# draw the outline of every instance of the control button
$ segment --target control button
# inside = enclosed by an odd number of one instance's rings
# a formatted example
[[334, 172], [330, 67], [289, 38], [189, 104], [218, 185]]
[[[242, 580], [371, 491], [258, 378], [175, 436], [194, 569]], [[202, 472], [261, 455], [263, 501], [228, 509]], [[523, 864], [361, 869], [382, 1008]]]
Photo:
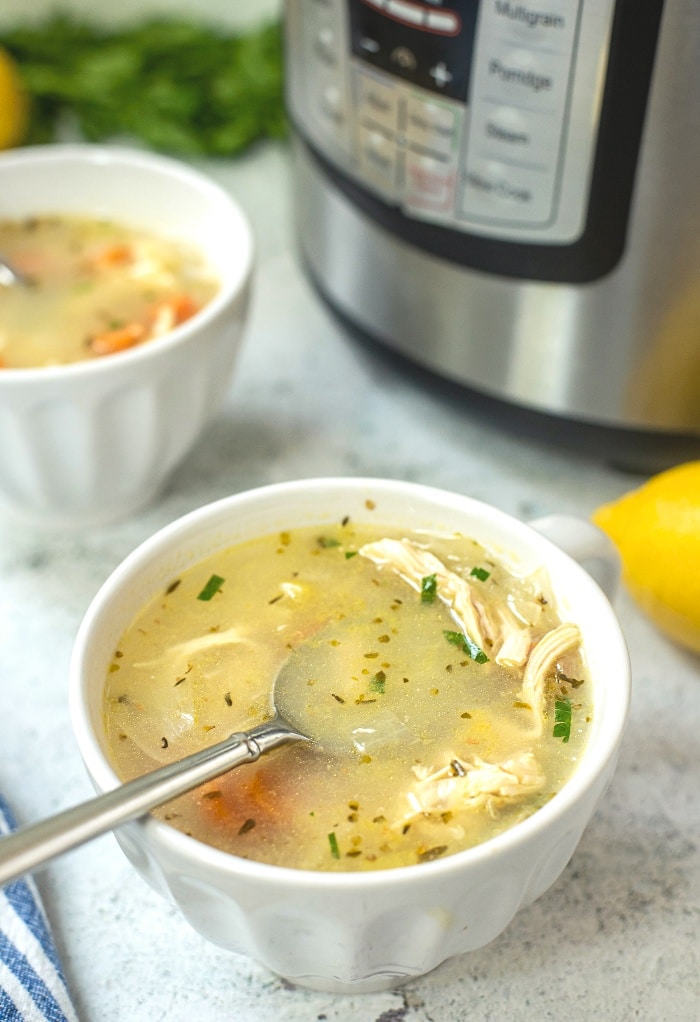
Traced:
[[452, 81], [453, 76], [443, 61], [439, 61], [434, 67], [430, 69], [429, 73], [438, 87], [443, 88]]
[[550, 0], [546, 10], [530, 7], [525, 4], [501, 3], [497, 1], [487, 5], [482, 18], [491, 20], [494, 31], [502, 39], [508, 37], [527, 43], [541, 44], [546, 42], [547, 47], [559, 50], [569, 49], [573, 37], [580, 0]]
[[483, 121], [483, 137], [485, 141], [500, 143], [518, 150], [526, 150], [531, 147], [532, 139], [532, 131], [527, 113], [511, 107], [499, 107], [486, 112]]
[[330, 66], [335, 66], [338, 62], [338, 48], [335, 33], [331, 27], [325, 26], [319, 30], [316, 36], [314, 44], [314, 53], [326, 64]]
[[359, 48], [364, 52], [370, 54], [374, 54], [378, 53], [381, 47], [379, 41], [374, 38], [367, 36], [362, 36], [359, 42]]
[[414, 53], [410, 48], [404, 46], [400, 46], [393, 49], [390, 54], [390, 62], [400, 69], [414, 71], [418, 66], [418, 61]]
[[552, 93], [556, 83], [554, 72], [550, 62], [543, 62], [538, 55], [528, 50], [521, 49], [511, 51], [503, 56], [491, 56], [485, 65], [488, 79], [504, 93], [508, 90], [523, 95], [535, 95]]
[[470, 151], [475, 154], [507, 159], [512, 162], [522, 161], [541, 169], [553, 169], [557, 161], [560, 137], [559, 118], [548, 111], [541, 112], [509, 106], [483, 103], [475, 110], [471, 121]]
[[358, 95], [358, 115], [361, 122], [381, 127], [392, 133], [396, 131], [398, 126], [398, 99], [399, 91], [393, 84], [389, 84], [389, 79], [382, 81], [361, 71], [358, 77], [359, 86]]
[[423, 7], [405, 0], [387, 0], [386, 9], [387, 13], [396, 19], [410, 25], [422, 25], [424, 20], [425, 12]]
[[396, 156], [396, 148], [391, 140], [380, 132], [361, 126], [359, 133], [359, 159], [360, 169], [368, 182], [377, 185], [384, 191], [393, 192], [395, 188], [397, 163]]
[[501, 222], [544, 223], [549, 216], [552, 202], [554, 174], [514, 166], [494, 160], [471, 160], [464, 175], [461, 209], [464, 215], [476, 221], [497, 223]]
[[405, 169], [406, 177], [406, 206], [415, 210], [430, 210], [434, 212], [449, 212], [452, 208], [454, 199], [455, 167], [450, 163], [409, 151], [406, 155]]
[[442, 11], [431, 11], [427, 13], [426, 25], [428, 29], [439, 34], [450, 35], [458, 35], [461, 25], [459, 17], [455, 11], [447, 10]]
[[411, 94], [406, 105], [406, 137], [409, 144], [439, 154], [446, 155], [452, 152], [456, 142], [456, 111], [444, 103], [425, 101]]
[[323, 124], [326, 130], [338, 131], [345, 127], [346, 119], [345, 105], [342, 92], [337, 83], [329, 82], [321, 87], [317, 94], [317, 109]]

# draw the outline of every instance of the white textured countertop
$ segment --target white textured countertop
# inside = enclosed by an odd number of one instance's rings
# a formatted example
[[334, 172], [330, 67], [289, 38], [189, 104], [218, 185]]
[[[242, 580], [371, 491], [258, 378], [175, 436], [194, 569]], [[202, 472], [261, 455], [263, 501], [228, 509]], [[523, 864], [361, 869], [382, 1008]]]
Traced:
[[[622, 595], [617, 606], [631, 650], [634, 678], [631, 714], [616, 777], [571, 863], [553, 889], [518, 915], [501, 939], [393, 992], [347, 998], [295, 989], [256, 965], [205, 943], [174, 910], [139, 879], [109, 835], [53, 864], [37, 877], [78, 1012], [84, 1022], [232, 1022], [342, 1020], [365, 1022], [538, 1022], [549, 1018], [569, 1022], [697, 1022], [700, 1009], [700, 661], [669, 645]], [[162, 499], [129, 521], [78, 536], [41, 534], [0, 522], [0, 676], [4, 707], [0, 723], [0, 786], [24, 824], [93, 794], [72, 737], [67, 700], [67, 675], [71, 646], [83, 613], [106, 576], [133, 547], [163, 525], [200, 504], [255, 485], [303, 476], [344, 474], [400, 477], [453, 489], [486, 500], [523, 519], [557, 511], [585, 514], [639, 481], [608, 467], [501, 432], [388, 366], [384, 360], [342, 334], [303, 276], [295, 251], [288, 155], [284, 146], [261, 148], [235, 163], [204, 166], [238, 197], [252, 222], [259, 246], [254, 306], [237, 373], [223, 413], [177, 472]]]

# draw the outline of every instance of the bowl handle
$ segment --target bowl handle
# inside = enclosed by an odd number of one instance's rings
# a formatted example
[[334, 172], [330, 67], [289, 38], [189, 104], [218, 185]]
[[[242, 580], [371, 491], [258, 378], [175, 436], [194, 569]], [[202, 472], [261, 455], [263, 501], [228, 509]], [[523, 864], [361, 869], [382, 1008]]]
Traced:
[[529, 522], [530, 527], [534, 529], [556, 545], [580, 564], [590, 574], [610, 600], [614, 598], [620, 581], [621, 563], [617, 550], [605, 533], [592, 523], [576, 516], [563, 514], [553, 514]]

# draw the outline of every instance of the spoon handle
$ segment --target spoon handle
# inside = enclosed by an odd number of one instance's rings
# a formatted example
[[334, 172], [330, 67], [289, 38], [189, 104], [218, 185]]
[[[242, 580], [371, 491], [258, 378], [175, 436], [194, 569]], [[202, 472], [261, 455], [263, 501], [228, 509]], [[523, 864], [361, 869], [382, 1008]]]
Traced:
[[9, 882], [64, 853], [136, 818], [238, 765], [256, 761], [262, 753], [288, 742], [302, 739], [301, 735], [274, 719], [247, 732], [235, 733], [225, 740], [135, 779], [105, 793], [0, 839], [0, 887]]

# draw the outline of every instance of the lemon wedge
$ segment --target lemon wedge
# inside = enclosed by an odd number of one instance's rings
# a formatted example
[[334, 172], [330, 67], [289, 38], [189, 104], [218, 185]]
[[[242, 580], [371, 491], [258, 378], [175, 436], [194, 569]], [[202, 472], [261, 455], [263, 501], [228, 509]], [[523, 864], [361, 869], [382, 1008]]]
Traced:
[[29, 102], [27, 94], [22, 86], [16, 64], [8, 52], [0, 46], [0, 151], [20, 144], [26, 135], [29, 117]]
[[636, 603], [668, 637], [692, 651], [700, 653], [700, 461], [694, 461], [661, 472], [641, 486], [594, 512], [592, 519], [611, 539], [618, 549], [622, 561], [624, 582]]

